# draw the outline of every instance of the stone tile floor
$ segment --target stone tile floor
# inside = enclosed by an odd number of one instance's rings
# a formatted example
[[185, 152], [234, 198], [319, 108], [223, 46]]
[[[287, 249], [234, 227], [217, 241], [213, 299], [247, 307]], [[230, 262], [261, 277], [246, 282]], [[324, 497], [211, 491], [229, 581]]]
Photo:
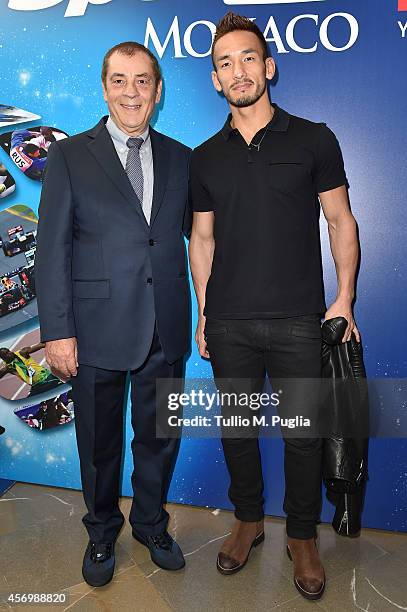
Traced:
[[[329, 524], [319, 525], [319, 548], [327, 576], [325, 596], [318, 602], [308, 602], [298, 594], [292, 582], [292, 565], [285, 553], [285, 524], [283, 519], [266, 518], [266, 542], [252, 551], [250, 561], [240, 573], [227, 577], [220, 575], [215, 566], [216, 556], [223, 539], [230, 531], [233, 521], [232, 512], [169, 504], [168, 509], [171, 515], [169, 530], [182, 547], [186, 558], [186, 567], [178, 572], [164, 572], [151, 563], [148, 550], [133, 539], [127, 522], [116, 545], [116, 572], [113, 581], [103, 588], [91, 588], [82, 580], [81, 567], [87, 536], [80, 520], [85, 511], [81, 492], [42, 486], [17, 483], [0, 500], [0, 610], [45, 610], [85, 612], [202, 612], [261, 612], [273, 609], [289, 612], [298, 612], [310, 609], [347, 612], [353, 610], [380, 612], [407, 610], [407, 535], [368, 529], [364, 529], [360, 538], [349, 539], [338, 536]], [[59, 593], [67, 596], [64, 604], [21, 605], [6, 603], [9, 593]], [[121, 498], [121, 507], [125, 516], [129, 514], [131, 499]]]

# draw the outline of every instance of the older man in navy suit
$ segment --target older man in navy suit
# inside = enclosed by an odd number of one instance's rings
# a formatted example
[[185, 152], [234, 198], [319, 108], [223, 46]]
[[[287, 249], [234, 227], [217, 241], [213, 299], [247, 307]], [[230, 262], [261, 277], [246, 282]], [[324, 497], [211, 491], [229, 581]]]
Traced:
[[128, 370], [131, 381], [134, 471], [132, 477], [134, 496], [129, 519], [136, 539], [149, 548], [153, 562], [165, 569], [180, 569], [185, 563], [181, 550], [167, 532], [168, 514], [163, 506], [180, 439], [156, 438], [156, 378], [182, 378], [184, 359], [190, 343], [190, 294], [187, 276], [184, 236], [189, 236], [191, 223], [187, 200], [188, 169], [190, 149], [152, 129], [149, 123], [162, 92], [161, 70], [154, 55], [140, 44], [132, 42], [118, 44], [105, 55], [102, 71], [103, 89], [109, 112], [93, 129], [51, 145], [39, 211], [38, 244], [36, 256], [36, 284], [42, 341], [46, 343], [46, 356], [53, 373], [72, 384], [83, 491], [88, 512], [83, 519], [90, 538], [82, 568], [85, 580], [93, 586], [102, 586], [112, 578], [114, 570], [114, 545], [124, 521], [118, 502], [122, 450], [123, 408]]

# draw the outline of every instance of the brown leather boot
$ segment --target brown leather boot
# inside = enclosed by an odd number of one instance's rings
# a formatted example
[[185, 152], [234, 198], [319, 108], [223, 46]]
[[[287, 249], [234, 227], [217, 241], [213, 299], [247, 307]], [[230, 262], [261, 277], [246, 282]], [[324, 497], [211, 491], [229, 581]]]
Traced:
[[325, 575], [323, 566], [322, 566], [316, 544], [316, 538], [304, 539], [306, 540], [288, 537], [287, 540], [287, 553], [294, 565], [294, 583], [297, 589], [305, 599], [316, 600], [321, 598], [325, 588]]
[[235, 573], [243, 568], [247, 562], [252, 548], [264, 541], [264, 521], [252, 522], [244, 522], [237, 519], [230, 535], [225, 541], [217, 557], [217, 568], [219, 572], [225, 575], [229, 575]]

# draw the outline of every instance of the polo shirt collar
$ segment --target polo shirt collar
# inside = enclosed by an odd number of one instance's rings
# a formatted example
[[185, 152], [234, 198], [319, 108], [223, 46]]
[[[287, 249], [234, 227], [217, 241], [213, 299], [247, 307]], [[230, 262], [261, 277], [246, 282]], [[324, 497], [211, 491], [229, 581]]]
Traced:
[[[131, 137], [123, 131], [118, 127], [110, 115], [106, 122], [106, 127], [111, 137], [115, 140], [121, 145], [127, 146], [127, 140]], [[146, 129], [141, 135], [140, 133], [139, 137], [143, 138], [143, 146], [147, 140], [149, 135], [149, 125]]]
[[[267, 130], [274, 132], [286, 132], [288, 129], [290, 118], [289, 114], [277, 105], [276, 103], [271, 103], [275, 110], [272, 120], [267, 124]], [[222, 134], [225, 140], [229, 140], [231, 134], [236, 133], [236, 129], [232, 128], [231, 125], [232, 114], [230, 113], [221, 131]]]

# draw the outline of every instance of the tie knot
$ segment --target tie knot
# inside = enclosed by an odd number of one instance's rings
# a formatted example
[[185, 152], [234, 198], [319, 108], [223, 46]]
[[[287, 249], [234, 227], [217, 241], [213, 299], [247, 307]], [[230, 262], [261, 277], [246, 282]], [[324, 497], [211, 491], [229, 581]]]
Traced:
[[132, 137], [128, 138], [126, 143], [128, 148], [136, 148], [140, 149], [140, 148], [144, 141], [143, 138], [139, 137]]

